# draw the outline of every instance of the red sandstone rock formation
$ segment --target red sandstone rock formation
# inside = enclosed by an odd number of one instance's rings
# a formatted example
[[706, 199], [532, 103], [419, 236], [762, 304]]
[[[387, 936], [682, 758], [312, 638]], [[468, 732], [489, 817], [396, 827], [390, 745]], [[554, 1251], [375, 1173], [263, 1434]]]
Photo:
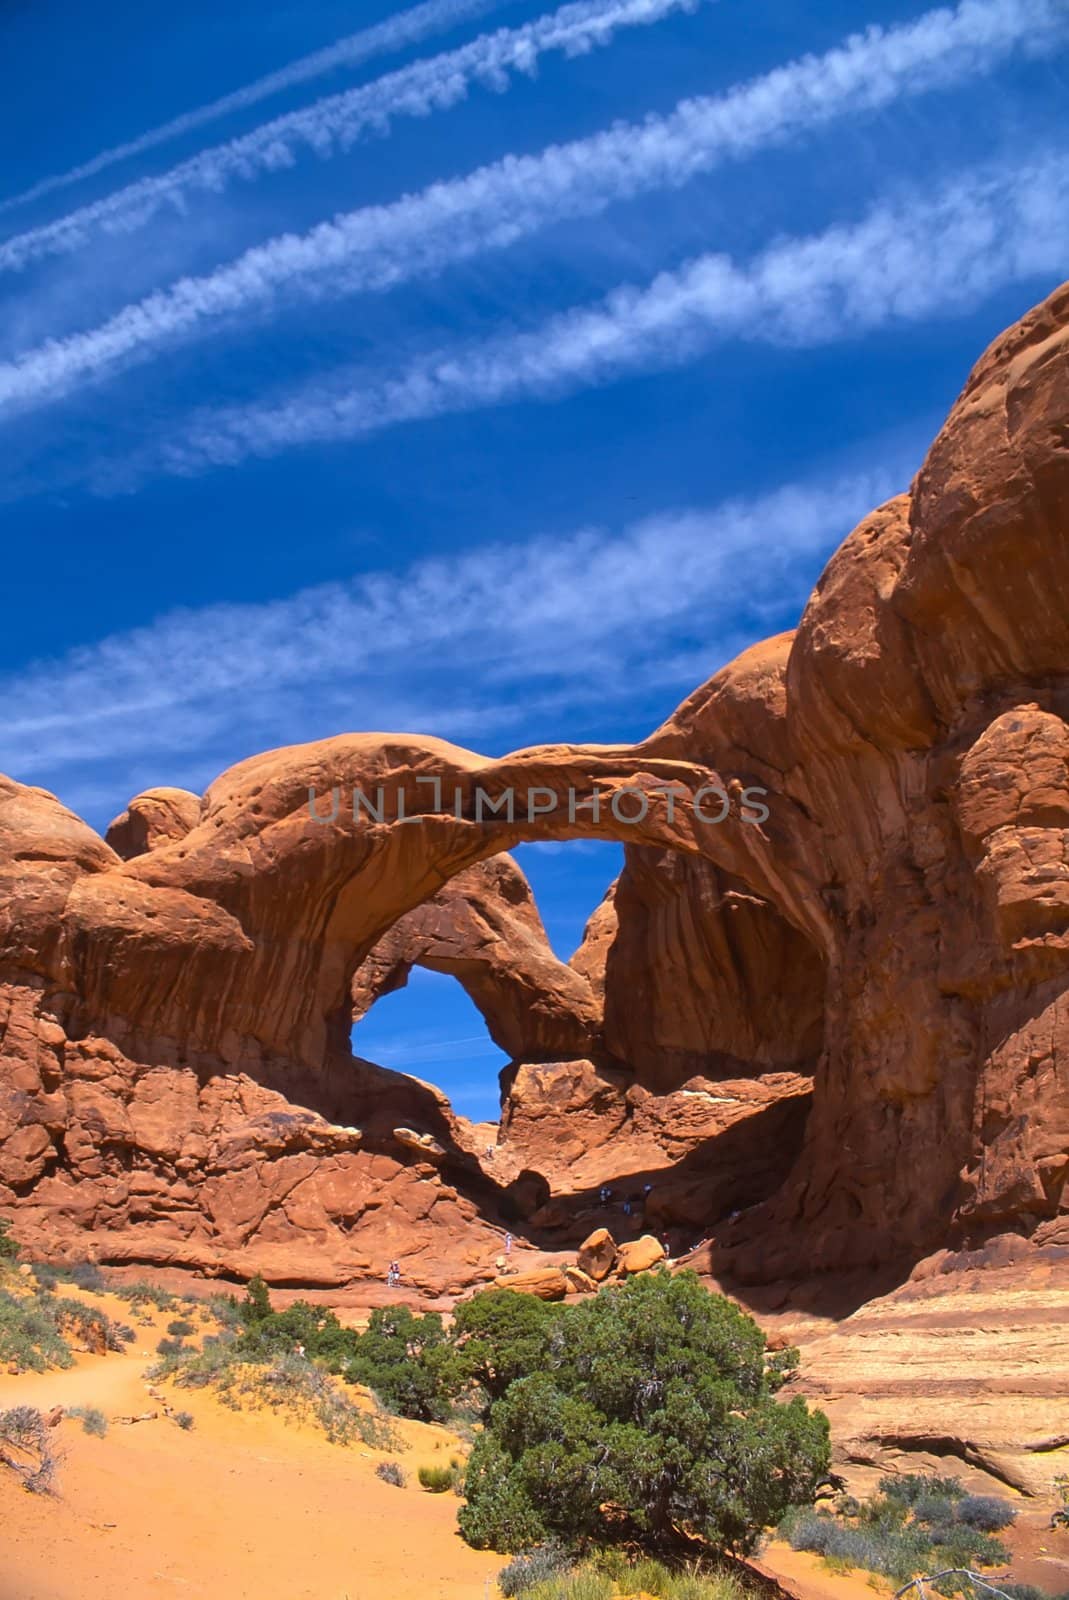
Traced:
[[[1069, 1243], [1067, 1038], [1069, 743], [1069, 289], [1062, 289], [983, 356], [909, 492], [872, 513], [831, 559], [796, 631], [751, 649], [691, 696], [665, 726], [637, 746], [543, 747], [492, 762], [437, 740], [349, 735], [251, 758], [221, 776], [201, 801], [142, 795], [103, 841], [48, 794], [0, 779], [0, 1201], [34, 1247], [84, 1253], [87, 1232], [102, 1260], [172, 1261], [309, 1282], [360, 1277], [400, 1254], [423, 1283], [445, 1285], [491, 1273], [503, 1190], [550, 1225], [575, 1192], [575, 1179], [533, 1168], [520, 1128], [542, 1124], [538, 1157], [549, 1163], [546, 1062], [517, 1061], [506, 1122], [520, 1174], [484, 1174], [436, 1091], [351, 1057], [354, 973], [374, 992], [417, 955], [461, 969], [503, 1038], [550, 1053], [564, 1037], [566, 1097], [605, 1150], [632, 1139], [642, 1114], [664, 1159], [682, 1094], [739, 1102], [748, 1083], [772, 1122], [707, 1123], [689, 1159], [687, 1206], [745, 1210], [717, 1239], [716, 1262], [754, 1280], [889, 1260], [1013, 1231], [1041, 1246]], [[614, 837], [629, 846], [627, 871], [570, 970], [548, 961], [521, 902], [501, 918], [513, 874], [499, 868], [490, 899], [441, 891], [516, 842], [581, 836]], [[812, 1112], [797, 1161], [797, 1123], [775, 1122], [817, 1054]], [[751, 1166], [759, 1147], [786, 1182], [745, 1194], [715, 1178]], [[723, 784], [731, 814], [713, 826], [699, 799]], [[746, 790], [767, 788], [768, 820], [746, 821]], [[596, 999], [603, 980], [606, 1024], [598, 1045]], [[354, 789], [372, 801], [354, 816]]]

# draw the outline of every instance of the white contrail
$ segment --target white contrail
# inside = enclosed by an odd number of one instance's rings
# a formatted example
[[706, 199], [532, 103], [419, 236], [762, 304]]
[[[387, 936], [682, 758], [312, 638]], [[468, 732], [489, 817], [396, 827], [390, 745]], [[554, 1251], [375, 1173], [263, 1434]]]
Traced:
[[598, 304], [556, 315], [533, 331], [516, 333], [419, 361], [396, 379], [351, 369], [293, 391], [279, 403], [209, 410], [150, 467], [181, 473], [277, 453], [309, 442], [360, 438], [392, 425], [526, 399], [559, 396], [635, 373], [678, 366], [730, 338], [808, 347], [857, 337], [886, 326], [967, 313], [992, 292], [1011, 283], [1063, 276], [1069, 263], [1069, 150], [1059, 149], [1028, 167], [1007, 166], [968, 174], [927, 199], [877, 204], [861, 222], [778, 244], [741, 267], [724, 255], [705, 255], [638, 288], [623, 285]]
[[200, 278], [187, 278], [124, 309], [97, 328], [50, 343], [0, 367], [0, 408], [38, 405], [120, 365], [153, 357], [160, 345], [191, 335], [220, 317], [237, 316], [269, 303], [281, 293], [331, 296], [380, 289], [433, 273], [488, 249], [503, 247], [553, 221], [596, 213], [612, 203], [662, 186], [678, 187], [726, 159], [745, 157], [845, 115], [861, 113], [992, 70], [1015, 49], [1048, 47], [1069, 30], [1069, 16], [1055, 0], [964, 0], [955, 11], [937, 10], [904, 27], [858, 34], [821, 57], [807, 57], [713, 98], [685, 100], [669, 114], [613, 127], [596, 135], [526, 157], [510, 157], [392, 204], [355, 210], [300, 235], [281, 235]]
[[[529, 714], [534, 691], [560, 695], [558, 710], [605, 700], [614, 687], [660, 682], [678, 694], [721, 660], [671, 662], [681, 633], [722, 642], [742, 625], [760, 637], [762, 605], [800, 612], [823, 560], [861, 515], [906, 483], [913, 463], [874, 446], [872, 470], [785, 484], [768, 493], [716, 506], [666, 509], [627, 526], [540, 534], [526, 542], [498, 540], [254, 604], [223, 604], [172, 611], [147, 624], [1, 676], [0, 769], [53, 785], [72, 768], [98, 770], [110, 787], [117, 784], [114, 762], [143, 762], [146, 750], [164, 752], [174, 781], [201, 783], [211, 770], [249, 751], [349, 725], [356, 704], [370, 727], [456, 726], [461, 705], [471, 733], [480, 721], [496, 728]], [[615, 665], [605, 682], [590, 667], [602, 657]], [[571, 650], [546, 652], [546, 639], [569, 638]], [[524, 694], [502, 696], [502, 683], [523, 684]]]
[[47, 177], [26, 190], [0, 201], [0, 213], [67, 187], [230, 114], [252, 106], [276, 94], [336, 70], [386, 54], [510, 4], [513, 0], [427, 0], [421, 4], [335, 42], [212, 102], [181, 115], [129, 141], [109, 149], [66, 172]]
[[24, 232], [0, 244], [0, 269], [19, 270], [38, 258], [79, 250], [96, 230], [123, 233], [142, 227], [165, 206], [183, 207], [192, 193], [218, 193], [234, 180], [250, 181], [260, 174], [292, 166], [302, 149], [322, 157], [346, 148], [370, 130], [381, 134], [394, 116], [426, 116], [463, 100], [472, 84], [479, 81], [500, 92], [508, 86], [511, 74], [532, 74], [541, 56], [551, 51], [573, 56], [607, 44], [619, 29], [652, 25], [674, 11], [694, 11], [702, 0], [576, 0], [521, 27], [488, 33], [453, 51], [420, 60], [358, 88], [321, 99], [306, 108], [282, 116], [224, 144], [210, 148], [158, 176], [142, 179], [48, 224]]

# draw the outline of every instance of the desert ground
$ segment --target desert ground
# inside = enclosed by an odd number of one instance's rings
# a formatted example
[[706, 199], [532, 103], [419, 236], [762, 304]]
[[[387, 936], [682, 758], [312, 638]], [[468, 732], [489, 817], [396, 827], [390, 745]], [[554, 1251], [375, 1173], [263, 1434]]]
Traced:
[[[137, 1325], [138, 1341], [121, 1354], [79, 1355], [73, 1368], [45, 1373], [0, 1374], [0, 1411], [23, 1403], [48, 1411], [55, 1407], [96, 1406], [110, 1419], [105, 1438], [87, 1436], [78, 1419], [64, 1418], [56, 1428], [62, 1458], [55, 1495], [29, 1495], [9, 1473], [0, 1474], [0, 1600], [111, 1600], [128, 1591], [149, 1600], [378, 1600], [383, 1597], [471, 1600], [494, 1594], [502, 1557], [470, 1550], [456, 1533], [456, 1497], [426, 1493], [415, 1480], [419, 1465], [444, 1461], [464, 1447], [455, 1435], [437, 1426], [397, 1420], [404, 1452], [336, 1446], [310, 1427], [290, 1424], [270, 1412], [231, 1412], [209, 1393], [184, 1391], [172, 1398], [196, 1420], [187, 1432], [173, 1423], [147, 1391], [144, 1375], [173, 1312], [150, 1312], [152, 1326]], [[378, 1462], [399, 1458], [410, 1480], [401, 1490], [375, 1477]], [[120, 1320], [131, 1322], [130, 1305], [110, 1295], [85, 1295], [85, 1300]], [[114, 1419], [154, 1413], [154, 1418], [125, 1425]]]

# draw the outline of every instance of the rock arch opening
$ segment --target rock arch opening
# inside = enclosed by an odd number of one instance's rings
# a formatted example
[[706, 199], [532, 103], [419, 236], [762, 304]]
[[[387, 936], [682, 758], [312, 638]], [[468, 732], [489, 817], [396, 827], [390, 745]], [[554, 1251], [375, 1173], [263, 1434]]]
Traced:
[[[351, 983], [355, 1050], [376, 1057], [363, 1019], [419, 971], [456, 978], [481, 1014], [502, 1061], [500, 1125], [492, 1149], [454, 1119], [443, 1133], [443, 1103], [422, 1099], [411, 1111], [405, 1133], [430, 1134], [447, 1149], [446, 1160], [474, 1160], [503, 1210], [543, 1246], [571, 1243], [610, 1208], [619, 1234], [641, 1224], [668, 1233], [680, 1249], [697, 1244], [720, 1219], [766, 1199], [786, 1176], [802, 1144], [822, 1038], [824, 969], [814, 946], [763, 897], [701, 857], [652, 846], [629, 845], [615, 855], [622, 868], [587, 920], [583, 939], [567, 963], [552, 950], [527, 878], [512, 854], [500, 853], [464, 869], [393, 925], [356, 968]], [[384, 1064], [426, 1079], [427, 1058], [416, 1039], [405, 1060], [403, 1048]]]

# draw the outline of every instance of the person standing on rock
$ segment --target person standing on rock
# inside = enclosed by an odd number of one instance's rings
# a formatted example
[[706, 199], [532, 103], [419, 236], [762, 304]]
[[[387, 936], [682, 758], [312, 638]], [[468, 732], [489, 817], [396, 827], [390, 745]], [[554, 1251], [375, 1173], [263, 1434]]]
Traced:
[[513, 1237], [511, 1232], [507, 1232], [505, 1238], [505, 1250], [506, 1258], [511, 1256], [513, 1241]]

